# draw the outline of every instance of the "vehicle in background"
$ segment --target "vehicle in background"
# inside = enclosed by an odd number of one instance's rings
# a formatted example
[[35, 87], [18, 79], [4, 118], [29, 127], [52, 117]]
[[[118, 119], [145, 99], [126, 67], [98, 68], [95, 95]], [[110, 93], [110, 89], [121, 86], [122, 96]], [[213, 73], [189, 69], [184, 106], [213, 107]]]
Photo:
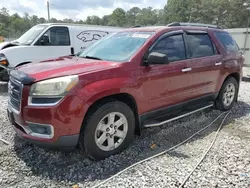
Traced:
[[139, 132], [144, 128], [163, 125], [168, 122], [214, 106], [219, 110], [226, 111], [232, 108], [237, 99], [239, 87], [242, 76], [242, 68], [244, 59], [237, 44], [227, 32], [214, 26], [208, 25], [196, 25], [175, 23], [168, 26], [158, 27], [135, 28], [119, 32], [99, 41], [88, 48], [76, 57], [71, 56], [56, 59], [53, 61], [24, 66], [10, 72], [8, 115], [10, 120], [19, 136], [43, 147], [74, 148], [78, 143], [90, 158], [100, 160], [122, 151], [132, 142], [135, 132]]
[[2, 67], [0, 67], [0, 81], [7, 81], [9, 77], [6, 70], [3, 67], [9, 69], [29, 63], [43, 61], [49, 59], [56, 58], [60, 56], [73, 55], [78, 52], [87, 47], [94, 42], [110, 34], [122, 30], [114, 27], [97, 26], [85, 25], [63, 24], [51, 24], [40, 24], [33, 27], [24, 34], [18, 39], [12, 42], [4, 42], [0, 44], [0, 64]]

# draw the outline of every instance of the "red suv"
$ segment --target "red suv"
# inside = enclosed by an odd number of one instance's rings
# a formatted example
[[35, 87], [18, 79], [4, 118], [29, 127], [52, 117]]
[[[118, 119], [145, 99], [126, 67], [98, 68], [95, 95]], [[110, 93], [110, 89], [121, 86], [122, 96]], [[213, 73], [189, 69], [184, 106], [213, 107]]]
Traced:
[[79, 144], [80, 148], [84, 150], [90, 158], [100, 160], [117, 153], [129, 146], [135, 133], [140, 132], [143, 128], [161, 125], [194, 112], [214, 106], [218, 109], [224, 111], [230, 110], [237, 100], [239, 86], [242, 75], [242, 69], [244, 58], [237, 44], [226, 31], [211, 25], [195, 25], [180, 23], [175, 23], [167, 26], [138, 28], [129, 29], [111, 35], [95, 43], [76, 56], [63, 57], [45, 62], [26, 65], [10, 72], [8, 116], [19, 136], [43, 147], [73, 148]]

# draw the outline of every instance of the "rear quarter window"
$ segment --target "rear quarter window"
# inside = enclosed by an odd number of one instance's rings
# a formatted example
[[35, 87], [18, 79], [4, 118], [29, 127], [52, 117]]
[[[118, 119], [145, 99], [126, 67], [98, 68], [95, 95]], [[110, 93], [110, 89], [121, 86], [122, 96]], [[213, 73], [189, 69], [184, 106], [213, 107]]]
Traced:
[[216, 31], [215, 34], [217, 38], [221, 43], [224, 47], [226, 51], [231, 52], [239, 52], [240, 50], [236, 42], [229, 33], [225, 32], [220, 32]]

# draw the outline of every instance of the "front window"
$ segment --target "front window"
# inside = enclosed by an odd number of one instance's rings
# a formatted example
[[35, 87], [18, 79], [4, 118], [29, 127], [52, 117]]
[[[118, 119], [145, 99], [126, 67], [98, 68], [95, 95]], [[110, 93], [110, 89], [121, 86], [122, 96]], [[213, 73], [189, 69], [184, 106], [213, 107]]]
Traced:
[[49, 26], [43, 25], [38, 25], [33, 27], [24, 34], [15, 42], [19, 43], [17, 44], [30, 45], [41, 33], [42, 32]]
[[126, 31], [128, 32], [120, 32], [109, 36], [95, 43], [91, 46], [83, 51], [79, 56], [79, 57], [88, 58], [93, 58], [102, 60], [111, 61], [121, 62], [128, 61], [137, 50], [155, 33], [153, 32], [132, 32]]
[[186, 59], [186, 52], [183, 37], [181, 34], [177, 34], [179, 35], [174, 35], [165, 37], [159, 40], [150, 51], [151, 52], [156, 52], [161, 53], [167, 55], [169, 63], [170, 62], [178, 61]]
[[35, 45], [54, 46], [69, 46], [70, 44], [70, 40], [69, 31], [68, 27], [56, 26], [58, 27], [53, 27], [49, 29], [49, 30], [45, 32], [37, 42]]

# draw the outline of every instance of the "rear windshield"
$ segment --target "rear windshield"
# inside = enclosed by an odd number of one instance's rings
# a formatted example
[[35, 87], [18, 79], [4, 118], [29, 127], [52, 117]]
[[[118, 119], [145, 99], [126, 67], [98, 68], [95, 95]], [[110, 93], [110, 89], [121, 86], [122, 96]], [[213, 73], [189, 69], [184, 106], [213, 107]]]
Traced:
[[139, 48], [143, 46], [143, 44], [155, 33], [153, 32], [134, 32], [128, 31], [126, 32], [121, 32], [113, 34], [107, 37], [102, 39], [91, 46], [82, 52], [79, 56], [80, 57], [94, 57], [98, 59], [110, 61], [121, 62], [128, 61], [132, 56]]
[[240, 50], [240, 49], [237, 44], [236, 42], [229, 33], [225, 32], [222, 32], [216, 31], [215, 34], [218, 39], [222, 44], [226, 50], [226, 51], [233, 52], [239, 52]]

